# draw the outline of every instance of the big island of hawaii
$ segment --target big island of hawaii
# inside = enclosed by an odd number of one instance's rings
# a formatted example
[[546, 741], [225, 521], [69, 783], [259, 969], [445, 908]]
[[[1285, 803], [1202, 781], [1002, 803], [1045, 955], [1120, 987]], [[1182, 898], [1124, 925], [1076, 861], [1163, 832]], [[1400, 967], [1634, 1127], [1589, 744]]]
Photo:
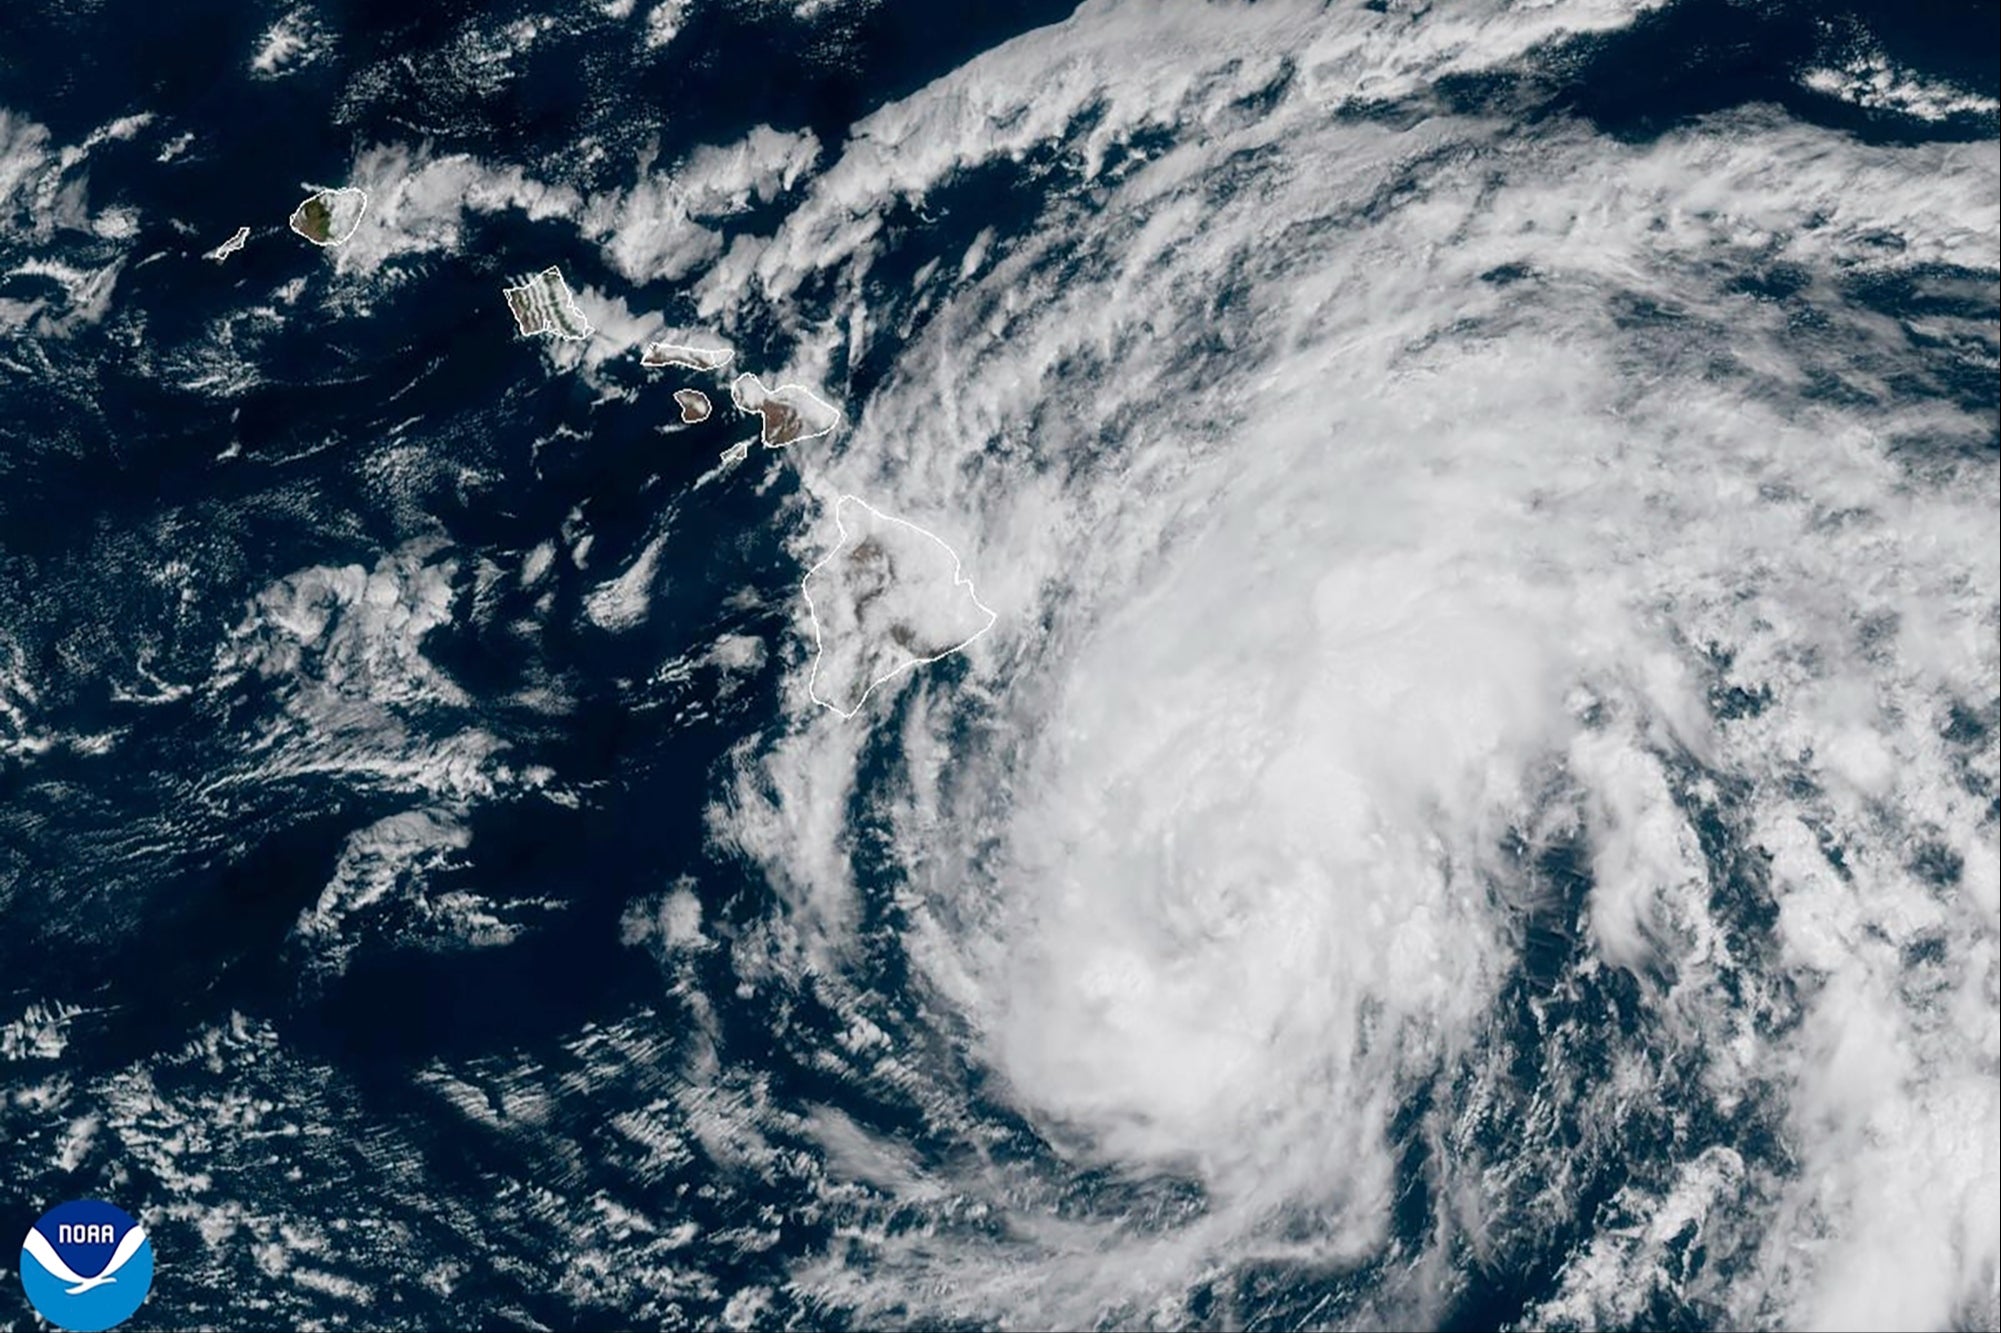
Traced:
[[980, 601], [955, 552], [939, 538], [919, 526], [884, 514], [853, 495], [842, 495], [834, 508], [839, 540], [834, 550], [808, 572], [802, 587], [812, 621], [817, 653], [808, 690], [814, 701], [845, 718], [853, 716], [879, 686], [919, 666], [935, 662], [968, 646], [995, 625], [998, 615]]

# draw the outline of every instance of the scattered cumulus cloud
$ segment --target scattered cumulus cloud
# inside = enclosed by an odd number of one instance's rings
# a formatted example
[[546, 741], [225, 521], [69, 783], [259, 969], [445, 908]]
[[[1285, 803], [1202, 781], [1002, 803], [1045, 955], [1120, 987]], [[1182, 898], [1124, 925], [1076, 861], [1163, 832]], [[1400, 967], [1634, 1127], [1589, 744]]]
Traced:
[[334, 39], [310, 8], [302, 6], [288, 11], [272, 23], [260, 37], [250, 60], [252, 76], [262, 79], [274, 79], [297, 72], [321, 61], [331, 53]]

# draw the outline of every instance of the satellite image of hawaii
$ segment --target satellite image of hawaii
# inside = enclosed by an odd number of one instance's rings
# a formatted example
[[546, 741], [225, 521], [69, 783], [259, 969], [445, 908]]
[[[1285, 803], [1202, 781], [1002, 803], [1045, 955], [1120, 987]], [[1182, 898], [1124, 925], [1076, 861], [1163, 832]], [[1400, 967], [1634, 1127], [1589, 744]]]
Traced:
[[0, 1225], [24, 1276], [0, 1284], [0, 1327], [177, 1330], [1997, 1330], [2001, 1308], [2001, 6], [1982, 0], [11, 0], [0, 7]]

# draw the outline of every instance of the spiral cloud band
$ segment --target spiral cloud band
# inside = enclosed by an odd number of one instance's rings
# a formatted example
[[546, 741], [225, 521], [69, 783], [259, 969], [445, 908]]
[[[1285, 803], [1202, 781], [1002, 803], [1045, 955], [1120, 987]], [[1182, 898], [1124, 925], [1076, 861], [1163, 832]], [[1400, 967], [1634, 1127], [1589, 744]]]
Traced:
[[[829, 1265], [801, 1282], [874, 1318], [1048, 1324], [1434, 1320], [1455, 1301], [1454, 1273], [1572, 1237], [1561, 1279], [1531, 1323], [1642, 1322], [1668, 1293], [1725, 1321], [1844, 1327], [1991, 1320], [1997, 1287], [1996, 494], [1991, 409], [1956, 376], [1992, 371], [1996, 174], [1991, 145], [1873, 146], [1759, 111], [1717, 114], [1635, 143], [1582, 124], [1535, 133], [1448, 82], [1484, 56], [1479, 22], [1422, 50], [1280, 4], [1251, 11], [1104, 5], [1009, 45], [877, 116], [755, 262], [770, 291], [800, 283], [799, 257], [845, 242], [851, 287], [873, 260], [864, 196], [937, 189], [936, 178], [877, 179], [876, 144], [923, 145], [939, 176], [979, 167], [971, 125], [1024, 125], [1012, 152], [1061, 182], [1022, 231], [968, 257], [842, 447], [796, 460], [820, 505], [849, 490], [952, 539], [1000, 618], [952, 667], [915, 674], [850, 721], [800, 703], [791, 735], [749, 755], [714, 824], [783, 886], [768, 966], [913, 1055], [878, 1076], [957, 1149], [949, 1175], [866, 1172], [868, 1280]], [[1314, 1309], [1260, 1306], [1258, 1272], [1326, 1274]], [[929, 999], [902, 1012], [883, 987], [886, 950]], [[839, 1121], [849, 1158], [876, 1162], [893, 1136]], [[1038, 1148], [994, 1141], [980, 1118], [998, 1104]], [[1882, 308], [1889, 286], [1928, 298], [1923, 319]]]

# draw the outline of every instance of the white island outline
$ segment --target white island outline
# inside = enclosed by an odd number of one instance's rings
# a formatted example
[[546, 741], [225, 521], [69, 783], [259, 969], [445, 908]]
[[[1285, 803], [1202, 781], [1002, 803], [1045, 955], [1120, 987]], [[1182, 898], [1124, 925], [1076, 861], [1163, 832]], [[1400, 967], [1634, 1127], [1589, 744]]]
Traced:
[[[346, 243], [358, 230], [370, 201], [368, 192], [360, 187], [323, 187], [310, 185], [304, 186], [313, 192], [294, 209], [288, 220], [288, 226], [295, 234], [322, 248], [336, 248]], [[317, 224], [327, 228], [325, 236], [313, 235], [313, 229]]]
[[646, 343], [642, 351], [641, 362], [646, 367], [657, 368], [670, 366], [711, 373], [718, 372], [729, 365], [736, 355], [732, 348], [709, 349], [659, 340]]
[[[834, 518], [839, 534], [832, 550], [809, 570], [800, 585], [812, 622], [815, 645], [814, 666], [808, 682], [809, 697], [845, 720], [856, 716], [878, 688], [910, 670], [936, 662], [965, 649], [994, 627], [999, 614], [979, 600], [972, 580], [964, 574], [962, 561], [954, 548], [931, 531], [915, 523], [885, 513], [855, 495], [843, 493], [834, 506]], [[819, 617], [809, 588], [812, 577], [842, 553], [850, 533], [842, 517], [842, 508], [851, 503], [869, 511], [878, 520], [906, 527], [941, 546], [953, 559], [953, 589], [964, 588], [974, 604], [987, 618], [987, 623], [969, 637], [929, 657], [913, 658], [871, 681], [852, 708], [845, 709], [818, 694], [818, 680], [825, 649]]]
[[680, 410], [682, 424], [695, 424], [706, 420], [712, 415], [712, 405], [706, 394], [699, 390], [685, 387], [674, 391], [673, 398]]
[[517, 325], [518, 334], [524, 338], [547, 334], [563, 341], [585, 341], [593, 334], [593, 327], [577, 304], [558, 266], [552, 265], [512, 286], [502, 287], [503, 295]]
[[251, 230], [248, 225], [238, 226], [232, 236], [213, 249], [204, 253], [203, 258], [218, 262], [243, 249], [249, 239]]
[[760, 441], [766, 449], [786, 448], [793, 444], [828, 435], [844, 420], [841, 411], [825, 401], [804, 384], [790, 383], [767, 387], [756, 373], [738, 374], [729, 386], [732, 405], [741, 413], [758, 415], [760, 419]]

